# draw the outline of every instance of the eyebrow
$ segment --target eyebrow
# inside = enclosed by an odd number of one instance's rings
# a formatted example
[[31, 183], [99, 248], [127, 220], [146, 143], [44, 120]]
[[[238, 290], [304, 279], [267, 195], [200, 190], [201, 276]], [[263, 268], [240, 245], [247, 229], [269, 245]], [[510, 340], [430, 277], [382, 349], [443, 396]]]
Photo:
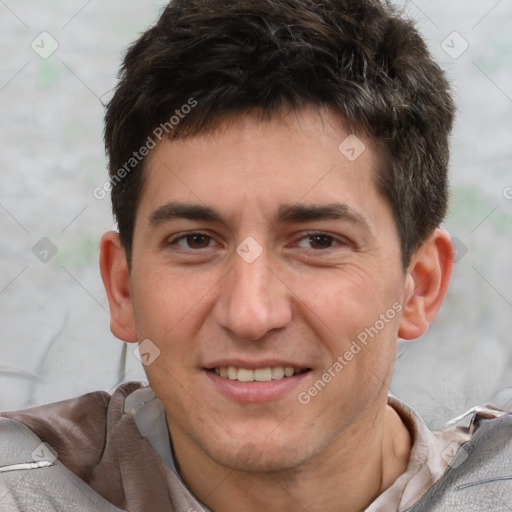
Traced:
[[345, 220], [362, 226], [371, 231], [370, 224], [364, 216], [345, 203], [332, 203], [325, 205], [302, 205], [282, 206], [279, 210], [277, 221], [280, 223], [288, 222], [295, 223], [319, 220]]
[[211, 222], [223, 222], [222, 214], [216, 209], [206, 206], [194, 204], [176, 203], [168, 203], [154, 210], [149, 217], [150, 225], [157, 226], [165, 222], [175, 219], [184, 219]]
[[[365, 228], [368, 232], [373, 233], [370, 223], [365, 216], [355, 210], [349, 205], [345, 203], [332, 203], [325, 205], [281, 205], [277, 214], [277, 223], [299, 223], [323, 220], [340, 220], [347, 221]], [[166, 222], [176, 219], [183, 219], [207, 222], [228, 224], [226, 220], [220, 211], [216, 209], [205, 205], [171, 202], [159, 207], [150, 214], [149, 222], [154, 228]]]

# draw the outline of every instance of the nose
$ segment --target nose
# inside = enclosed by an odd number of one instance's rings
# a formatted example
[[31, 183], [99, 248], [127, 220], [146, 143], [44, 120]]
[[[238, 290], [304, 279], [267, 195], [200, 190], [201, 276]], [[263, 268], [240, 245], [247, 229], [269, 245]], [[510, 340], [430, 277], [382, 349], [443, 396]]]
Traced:
[[222, 281], [220, 295], [214, 306], [214, 316], [217, 324], [239, 339], [249, 340], [258, 340], [273, 330], [286, 327], [291, 322], [293, 311], [290, 290], [281, 279], [278, 270], [271, 268], [271, 263], [265, 255], [261, 255], [256, 261], [249, 263], [243, 260], [238, 254], [233, 254], [234, 263], [231, 270]]

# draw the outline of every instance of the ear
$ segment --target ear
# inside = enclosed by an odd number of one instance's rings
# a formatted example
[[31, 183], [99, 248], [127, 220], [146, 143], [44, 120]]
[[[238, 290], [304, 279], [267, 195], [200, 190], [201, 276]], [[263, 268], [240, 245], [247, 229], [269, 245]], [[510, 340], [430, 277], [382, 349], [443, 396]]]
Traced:
[[449, 234], [439, 227], [418, 249], [413, 256], [406, 275], [403, 303], [403, 311], [398, 334], [401, 339], [415, 339], [425, 333], [440, 308], [448, 289], [454, 265], [455, 251]]
[[106, 233], [102, 236], [100, 248], [100, 267], [101, 275], [108, 299], [110, 310], [111, 321], [110, 325], [112, 333], [118, 338], [127, 342], [133, 342], [137, 341], [134, 315], [130, 287], [130, 274], [124, 248], [122, 246], [118, 233], [111, 231]]

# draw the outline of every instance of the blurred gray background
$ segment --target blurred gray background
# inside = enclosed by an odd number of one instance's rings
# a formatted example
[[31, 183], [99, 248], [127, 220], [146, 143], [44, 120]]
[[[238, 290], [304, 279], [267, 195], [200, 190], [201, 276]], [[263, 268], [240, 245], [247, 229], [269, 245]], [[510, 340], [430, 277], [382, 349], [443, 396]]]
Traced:
[[[123, 49], [156, 19], [165, 1], [77, 0], [0, 0], [0, 179], [0, 411], [67, 398], [97, 389], [112, 390], [120, 381], [145, 378], [130, 344], [124, 371], [120, 364], [123, 344], [110, 333], [108, 307], [98, 269], [98, 250], [101, 233], [113, 227], [108, 198], [98, 201], [92, 191], [106, 181], [106, 163], [102, 142], [103, 103], [114, 86]], [[391, 392], [417, 408], [433, 428], [475, 405], [492, 400], [498, 391], [512, 383], [512, 0], [420, 0], [397, 3], [417, 22], [434, 55], [452, 80], [459, 111], [452, 142], [451, 180], [452, 198], [450, 213], [445, 225], [455, 239], [459, 255], [451, 290], [436, 321], [422, 339], [401, 343]]]

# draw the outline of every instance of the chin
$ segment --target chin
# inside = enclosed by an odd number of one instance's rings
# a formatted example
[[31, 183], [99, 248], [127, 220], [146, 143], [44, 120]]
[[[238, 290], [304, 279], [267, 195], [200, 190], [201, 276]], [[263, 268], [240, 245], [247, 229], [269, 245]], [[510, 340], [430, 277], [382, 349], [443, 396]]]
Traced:
[[242, 443], [231, 444], [222, 448], [218, 444], [212, 453], [211, 451], [209, 456], [219, 464], [234, 471], [253, 472], [264, 472], [268, 473], [285, 471], [293, 468], [299, 465], [312, 456], [311, 450], [311, 446], [307, 446], [308, 450], [300, 450], [295, 442], [291, 441], [278, 444], [274, 443], [270, 443], [268, 439], [259, 441], [253, 439], [241, 444]]

